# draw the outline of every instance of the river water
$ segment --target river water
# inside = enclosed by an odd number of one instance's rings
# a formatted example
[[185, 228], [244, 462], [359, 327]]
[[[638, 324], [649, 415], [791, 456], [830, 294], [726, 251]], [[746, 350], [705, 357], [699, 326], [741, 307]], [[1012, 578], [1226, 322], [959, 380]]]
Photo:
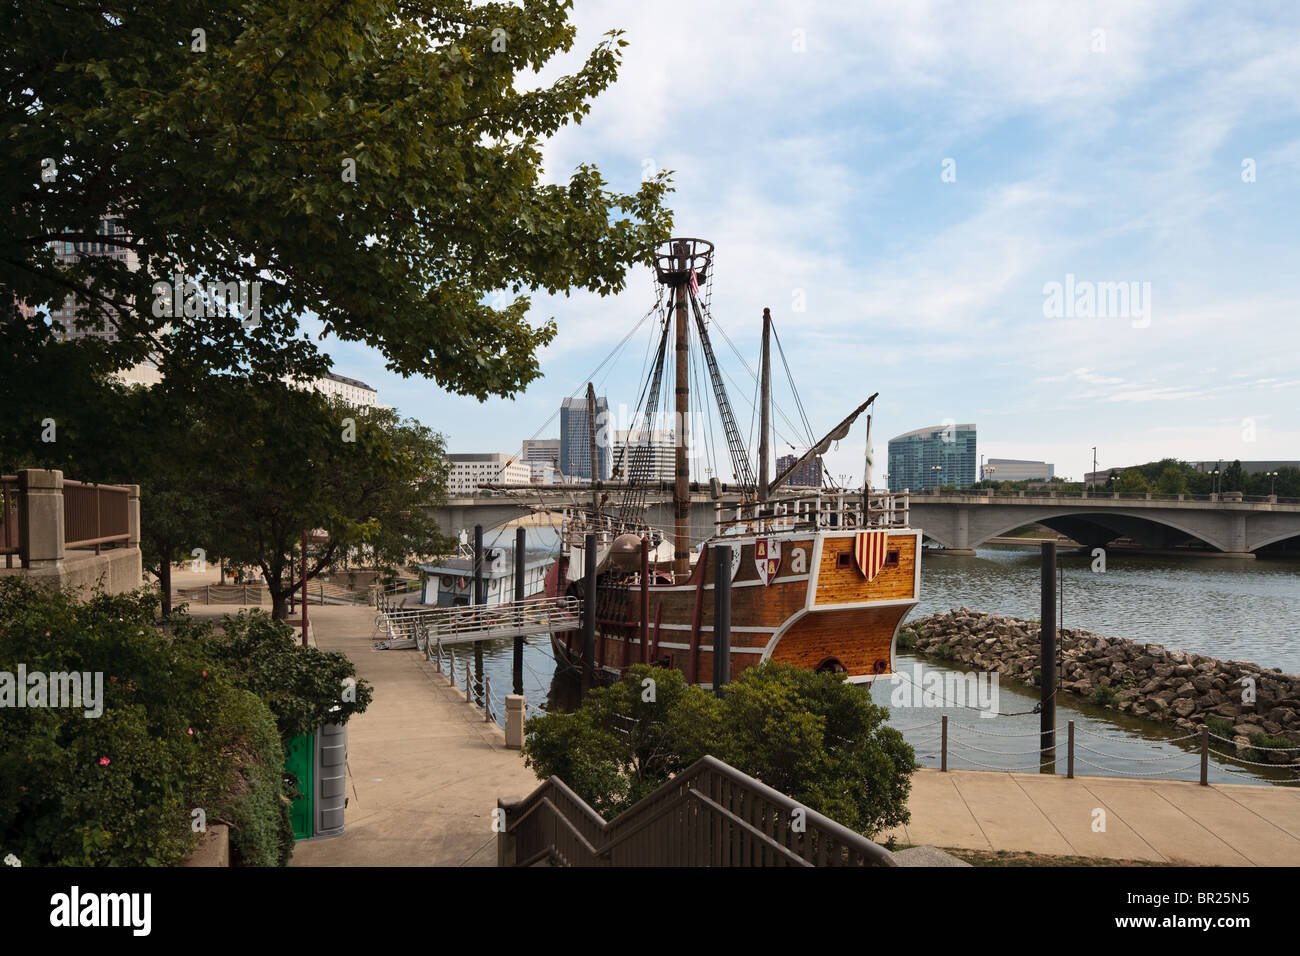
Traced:
[[[1246, 660], [1290, 673], [1300, 672], [1300, 560], [1243, 561], [1211, 558], [1179, 558], [1109, 553], [1104, 574], [1092, 570], [1093, 558], [1064, 552], [1064, 625], [1226, 659]], [[940, 720], [949, 716], [949, 769], [1038, 770], [1039, 715], [1030, 713], [1038, 700], [1038, 689], [1009, 680], [999, 680], [997, 719], [980, 717], [979, 700], [948, 698], [948, 706], [930, 706], [910, 682], [928, 683], [926, 672], [960, 673], [954, 666], [899, 653], [896, 665], [902, 679], [877, 681], [871, 690], [873, 701], [891, 710], [890, 724], [902, 730], [923, 766], [939, 767]], [[1076, 775], [1102, 775], [1191, 780], [1199, 779], [1199, 742], [1178, 729], [1092, 705], [1071, 694], [1063, 694], [1057, 701], [1057, 773], [1066, 772], [1066, 725], [1072, 719], [1076, 729]], [[926, 555], [922, 568], [922, 600], [909, 619], [960, 607], [1029, 619], [1039, 617], [1039, 554], [1036, 548], [992, 545], [966, 557]], [[556, 674], [548, 639], [533, 639], [525, 650], [524, 691], [530, 705], [566, 710], [575, 703], [575, 682]], [[1211, 753], [1208, 778], [1214, 782], [1260, 783], [1290, 779], [1285, 771], [1253, 767]], [[497, 699], [511, 688], [511, 644], [507, 641], [485, 645], [485, 667]], [[1211, 749], [1232, 753], [1231, 744], [1211, 740]]]

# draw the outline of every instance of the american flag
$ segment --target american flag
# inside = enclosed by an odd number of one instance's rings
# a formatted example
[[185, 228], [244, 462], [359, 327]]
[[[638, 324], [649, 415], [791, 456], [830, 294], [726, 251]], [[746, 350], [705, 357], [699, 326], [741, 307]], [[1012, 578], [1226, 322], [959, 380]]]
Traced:
[[690, 286], [692, 291], [697, 298], [699, 297], [699, 289], [695, 270], [693, 268], [690, 273]]

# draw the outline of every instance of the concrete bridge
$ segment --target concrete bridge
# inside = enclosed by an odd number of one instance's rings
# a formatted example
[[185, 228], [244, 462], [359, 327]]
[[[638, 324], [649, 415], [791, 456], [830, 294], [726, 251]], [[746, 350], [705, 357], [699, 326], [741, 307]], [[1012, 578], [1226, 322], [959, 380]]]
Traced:
[[[995, 493], [987, 492], [910, 495], [910, 523], [934, 543], [953, 552], [968, 552], [991, 539], [1030, 523], [1041, 523], [1089, 548], [1102, 547], [1121, 537], [1150, 548], [1163, 550], [1195, 542], [1228, 556], [1250, 557], [1262, 550], [1300, 550], [1300, 499], [1252, 498], [1238, 501], [1212, 496], [1102, 493]], [[479, 522], [489, 529], [544, 508], [558, 511], [568, 505], [590, 507], [590, 491], [540, 486], [528, 491], [502, 492], [452, 499], [434, 512], [444, 531], [454, 534]], [[692, 494], [692, 538], [699, 542], [713, 533], [716, 503], [706, 491]], [[672, 528], [672, 497], [660, 489], [649, 493], [647, 523], [666, 530]], [[617, 507], [620, 490], [611, 484], [609, 493], [611, 509]], [[829, 509], [836, 498], [824, 493], [821, 498], [822, 508]], [[797, 499], [806, 503], [817, 499], [814, 492]], [[860, 496], [845, 495], [848, 505], [856, 504]]]

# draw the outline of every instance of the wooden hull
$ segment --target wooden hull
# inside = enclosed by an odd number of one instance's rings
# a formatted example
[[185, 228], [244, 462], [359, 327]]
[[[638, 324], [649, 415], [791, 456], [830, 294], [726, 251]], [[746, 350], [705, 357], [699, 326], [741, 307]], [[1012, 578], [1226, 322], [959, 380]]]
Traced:
[[[888, 530], [887, 562], [869, 582], [852, 557], [856, 531], [803, 531], [731, 538], [715, 542], [741, 548], [740, 561], [731, 585], [730, 672], [733, 678], [766, 658], [810, 669], [846, 672], [850, 681], [864, 682], [893, 673], [894, 645], [899, 625], [919, 600], [920, 530]], [[598, 671], [615, 677], [633, 663], [644, 662], [681, 669], [689, 681], [709, 687], [713, 680], [714, 557], [707, 547], [687, 582], [649, 587], [648, 641], [641, 641], [641, 593], [639, 585], [605, 588], [598, 600], [595, 663]], [[557, 660], [578, 666], [584, 658], [581, 630], [553, 634]], [[781, 558], [775, 574], [764, 584], [755, 557], [756, 540], [779, 544]], [[553, 588], [563, 587], [564, 574], [555, 574]]]

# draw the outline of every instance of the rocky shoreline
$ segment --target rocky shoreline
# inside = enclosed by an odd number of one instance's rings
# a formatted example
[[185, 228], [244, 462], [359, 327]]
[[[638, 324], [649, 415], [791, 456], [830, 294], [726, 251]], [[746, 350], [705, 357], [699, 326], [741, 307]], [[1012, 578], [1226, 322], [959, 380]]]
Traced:
[[[1203, 655], [1067, 628], [1058, 632], [1061, 687], [1066, 692], [1130, 715], [1167, 723], [1191, 732], [1207, 725], [1213, 733], [1232, 738], [1239, 752], [1268, 745], [1261, 738], [1300, 744], [1300, 677], [1244, 661], [1222, 661]], [[906, 622], [900, 632], [899, 647], [930, 658], [951, 661], [1037, 685], [1040, 662], [1039, 622], [972, 611], [964, 608]], [[1270, 763], [1300, 762], [1300, 754], [1256, 751]], [[1253, 703], [1246, 691], [1253, 686]]]

